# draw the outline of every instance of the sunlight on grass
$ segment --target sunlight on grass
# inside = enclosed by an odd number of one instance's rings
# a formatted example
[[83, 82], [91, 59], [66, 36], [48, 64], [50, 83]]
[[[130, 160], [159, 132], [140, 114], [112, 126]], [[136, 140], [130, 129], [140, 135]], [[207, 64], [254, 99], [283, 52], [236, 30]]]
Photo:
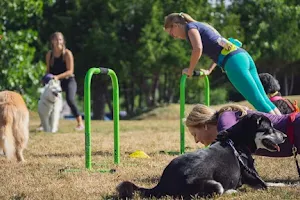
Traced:
[[[180, 149], [179, 136], [179, 105], [173, 104], [161, 110], [156, 111], [160, 117], [154, 118], [150, 116], [150, 120], [120, 121], [120, 134], [121, 162], [117, 167], [113, 162], [113, 121], [92, 121], [92, 164], [94, 171], [85, 171], [85, 140], [84, 132], [74, 132], [75, 121], [61, 120], [58, 134], [51, 134], [34, 131], [40, 121], [33, 112], [30, 124], [30, 136], [28, 148], [23, 152], [27, 163], [21, 164], [6, 161], [4, 157], [0, 157], [1, 172], [0, 183], [0, 199], [115, 199], [115, 188], [122, 180], [129, 180], [141, 186], [152, 187], [157, 183], [165, 166], [176, 156]], [[293, 182], [297, 181], [297, 174], [293, 158], [268, 158], [256, 156], [256, 167], [263, 179], [270, 181], [283, 181]], [[215, 199], [297, 199], [300, 194], [300, 187], [271, 188], [267, 191], [256, 191], [244, 186], [239, 194], [220, 196]], [[186, 132], [186, 143], [187, 151], [196, 150], [200, 146], [195, 144], [193, 138]], [[145, 159], [130, 158], [129, 154], [137, 150], [141, 150], [147, 153], [151, 158]], [[100, 173], [101, 170], [111, 171], [113, 173]], [[186, 110], [191, 109], [192, 105], [187, 105]], [[137, 194], [134, 199], [140, 199]]]

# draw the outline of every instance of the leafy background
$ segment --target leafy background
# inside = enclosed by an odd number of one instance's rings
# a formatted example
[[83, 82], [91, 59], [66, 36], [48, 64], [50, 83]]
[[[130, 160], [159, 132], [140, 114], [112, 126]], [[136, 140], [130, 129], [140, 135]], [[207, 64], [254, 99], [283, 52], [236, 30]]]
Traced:
[[[35, 109], [38, 97], [37, 89], [40, 85], [40, 80], [45, 72], [45, 55], [49, 47], [49, 35], [55, 31], [61, 31], [65, 36], [68, 48], [72, 50], [75, 57], [75, 72], [78, 83], [78, 99], [82, 104], [84, 76], [90, 67], [105, 67], [113, 69], [119, 78], [121, 109], [126, 110], [130, 118], [147, 110], [171, 103], [179, 103], [179, 84], [182, 69], [188, 66], [191, 49], [187, 42], [173, 39], [166, 34], [163, 29], [164, 16], [172, 12], [186, 12], [199, 21], [204, 21], [213, 25], [226, 37], [234, 37], [243, 42], [243, 46], [255, 59], [259, 72], [270, 72], [278, 78], [282, 86], [282, 94], [287, 95], [300, 94], [299, 88], [295, 86], [299, 83], [300, 37], [299, 33], [300, 13], [299, 0], [236, 0], [228, 1], [217, 0], [213, 1], [201, 0], [179, 1], [165, 0], [113, 0], [75, 0], [71, 1], [61, 0], [1, 0], [0, 5], [0, 31], [3, 37], [0, 41], [0, 89], [16, 90], [22, 93], [31, 109]], [[103, 119], [104, 113], [112, 111], [111, 98], [112, 85], [109, 77], [95, 76], [93, 80], [92, 96], [94, 119]], [[243, 100], [242, 96], [234, 89], [221, 70], [216, 69], [210, 77], [211, 87], [211, 98], [213, 104]], [[204, 82], [200, 79], [192, 79], [187, 82], [187, 103], [203, 102]], [[198, 64], [197, 69], [209, 67], [210, 62], [204, 55]]]

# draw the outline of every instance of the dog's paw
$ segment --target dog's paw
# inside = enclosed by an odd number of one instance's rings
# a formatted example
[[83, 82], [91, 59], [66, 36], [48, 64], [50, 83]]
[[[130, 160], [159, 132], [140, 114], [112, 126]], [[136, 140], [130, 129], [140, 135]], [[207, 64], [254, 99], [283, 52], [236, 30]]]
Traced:
[[267, 190], [268, 188], [267, 184], [265, 183], [261, 183], [253, 186], [251, 187], [258, 190]]
[[230, 190], [227, 190], [223, 193], [226, 194], [233, 194], [238, 193], [238, 191], [233, 189], [228, 189]]
[[122, 199], [128, 198], [132, 198], [134, 193], [137, 188], [137, 186], [132, 183], [128, 181], [125, 181], [121, 183], [116, 187], [116, 190], [118, 194], [118, 196]]
[[269, 187], [286, 187], [287, 185], [283, 183], [276, 183], [270, 182], [266, 182], [266, 185]]

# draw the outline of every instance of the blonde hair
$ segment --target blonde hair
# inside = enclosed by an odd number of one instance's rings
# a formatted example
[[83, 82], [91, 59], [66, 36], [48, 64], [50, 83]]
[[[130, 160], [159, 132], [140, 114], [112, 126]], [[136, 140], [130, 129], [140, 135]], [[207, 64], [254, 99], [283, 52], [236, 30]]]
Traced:
[[[61, 36], [63, 39], [63, 49], [62, 51], [63, 59], [64, 61], [66, 49], [66, 45], [64, 35], [60, 32], [53, 32], [55, 33], [51, 34], [50, 38], [51, 50], [53, 53], [53, 47], [52, 40], [59, 36]], [[50, 58], [50, 65], [51, 67], [54, 63], [54, 58], [53, 54]]]
[[234, 104], [230, 104], [223, 107], [222, 107], [217, 111], [213, 109], [212, 108], [202, 104], [197, 104], [192, 110], [187, 117], [185, 122], [186, 126], [190, 127], [199, 126], [203, 126], [209, 124], [211, 124], [216, 125], [218, 120], [219, 115], [226, 111], [240, 111], [241, 113], [242, 114], [238, 117], [242, 117], [247, 114], [247, 112], [244, 106]]
[[[165, 18], [164, 25], [164, 29], [171, 28], [175, 23], [184, 25], [185, 24], [192, 22], [196, 22], [198, 20], [193, 19], [190, 15], [182, 12], [178, 13], [172, 13], [166, 16]], [[208, 27], [212, 30], [219, 35], [221, 34], [214, 28], [214, 27], [209, 24], [205, 22], [200, 22], [202, 23]]]
[[165, 29], [170, 28], [172, 27], [174, 23], [181, 24], [185, 25], [184, 24], [192, 22], [196, 22], [196, 20], [194, 19], [189, 15], [185, 13], [179, 12], [181, 13], [172, 13], [166, 16], [165, 18], [164, 27]]

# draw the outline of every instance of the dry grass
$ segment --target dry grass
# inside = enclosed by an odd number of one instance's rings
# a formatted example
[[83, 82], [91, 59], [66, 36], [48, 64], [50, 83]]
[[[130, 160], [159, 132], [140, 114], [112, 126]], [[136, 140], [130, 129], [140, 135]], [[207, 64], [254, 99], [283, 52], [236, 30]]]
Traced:
[[[0, 199], [78, 199], [115, 199], [115, 186], [123, 180], [130, 180], [141, 186], [150, 187], [156, 184], [164, 168], [176, 155], [170, 155], [162, 152], [179, 152], [179, 119], [170, 115], [174, 110], [179, 114], [179, 105], [172, 105], [159, 114], [168, 113], [170, 120], [155, 120], [121, 121], [120, 126], [121, 148], [121, 164], [117, 166], [113, 164], [113, 123], [105, 121], [92, 121], [92, 159], [94, 169], [116, 169], [116, 173], [102, 173], [95, 171], [84, 171], [85, 164], [84, 149], [84, 132], [73, 132], [74, 121], [61, 120], [59, 133], [54, 134], [38, 133], [33, 130], [40, 124], [36, 114], [32, 113], [30, 129], [31, 133], [28, 147], [24, 154], [27, 163], [21, 164], [6, 161], [4, 157], [0, 157]], [[264, 180], [279, 180], [293, 182], [297, 180], [297, 174], [293, 158], [272, 158], [256, 157], [257, 169]], [[244, 186], [241, 193], [233, 195], [226, 195], [216, 198], [221, 199], [296, 199], [300, 196], [300, 187], [271, 188], [267, 191], [256, 191]], [[130, 158], [129, 154], [137, 150], [143, 150], [149, 155], [150, 159], [138, 159]], [[190, 151], [198, 148], [190, 135], [186, 134], [186, 145]], [[187, 106], [187, 110], [192, 107]], [[67, 171], [63, 169], [72, 169]]]

